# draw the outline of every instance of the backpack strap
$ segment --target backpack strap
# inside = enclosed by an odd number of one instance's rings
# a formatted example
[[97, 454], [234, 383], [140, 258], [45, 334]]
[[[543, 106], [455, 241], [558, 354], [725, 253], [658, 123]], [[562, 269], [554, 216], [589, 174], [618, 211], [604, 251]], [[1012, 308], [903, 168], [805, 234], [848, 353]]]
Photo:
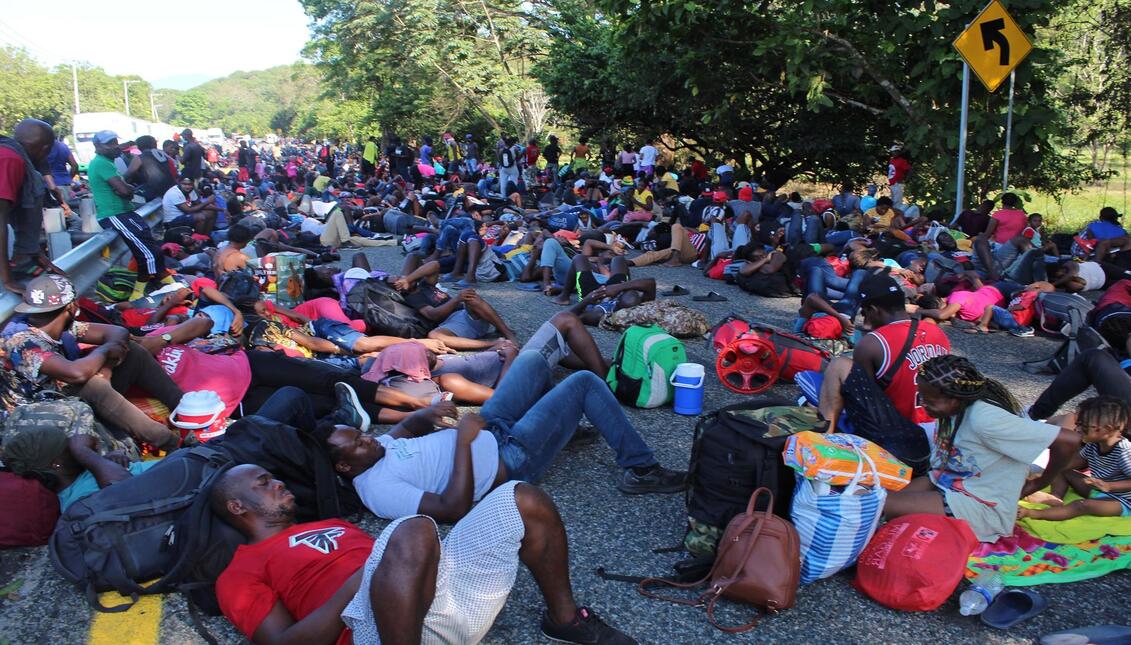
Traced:
[[894, 379], [894, 375], [898, 369], [904, 363], [909, 352], [913, 344], [920, 320], [913, 318], [904, 345], [895, 359], [889, 365], [888, 369], [882, 377], [877, 379], [879, 385], [881, 390], [885, 390], [891, 383]]

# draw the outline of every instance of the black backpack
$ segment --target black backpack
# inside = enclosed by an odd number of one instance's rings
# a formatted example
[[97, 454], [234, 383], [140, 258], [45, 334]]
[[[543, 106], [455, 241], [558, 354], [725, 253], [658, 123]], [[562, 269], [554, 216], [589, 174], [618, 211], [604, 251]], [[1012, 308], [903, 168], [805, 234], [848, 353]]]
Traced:
[[1064, 341], [1054, 354], [1045, 359], [1023, 362], [1021, 367], [1027, 372], [1033, 374], [1058, 374], [1084, 352], [1091, 349], [1101, 349], [1109, 352], [1112, 348], [1100, 332], [1089, 326], [1083, 326], [1071, 337]]
[[[53, 565], [66, 579], [78, 585], [94, 608], [104, 612], [122, 612], [132, 606], [140, 595], [194, 590], [211, 575], [211, 583], [227, 565], [236, 547], [243, 542], [241, 535], [211, 513], [208, 497], [213, 481], [234, 464], [227, 455], [208, 445], [175, 451], [146, 472], [113, 484], [73, 503], [62, 515], [49, 542], [49, 556]], [[111, 607], [102, 606], [96, 593], [111, 590], [130, 596], [131, 601]], [[141, 582], [155, 580], [143, 586]]]
[[[744, 511], [753, 492], [760, 487], [771, 489], [775, 501], [773, 512], [780, 517], [789, 518], [795, 480], [793, 471], [784, 465], [782, 453], [787, 437], [766, 437], [769, 428], [765, 423], [743, 416], [743, 412], [770, 406], [789, 406], [790, 402], [767, 397], [725, 407], [700, 418], [694, 430], [687, 480], [686, 502], [689, 528], [683, 544], [692, 555], [700, 556], [713, 553], [723, 530], [734, 516]], [[764, 502], [755, 510], [766, 510]]]
[[226, 296], [236, 306], [251, 304], [259, 300], [260, 294], [259, 283], [251, 273], [244, 271], [232, 271], [221, 276], [217, 289]]
[[386, 335], [404, 338], [425, 338], [432, 328], [414, 309], [406, 304], [402, 295], [385, 281], [377, 279], [369, 279], [356, 283], [347, 295], [347, 304], [354, 317], [365, 321], [368, 332], [373, 335]]
[[265, 417], [249, 414], [228, 427], [224, 435], [210, 442], [210, 446], [228, 455], [234, 463], [258, 465], [286, 484], [296, 501], [296, 521], [309, 521], [353, 515], [361, 509], [361, 502], [352, 485], [341, 479], [335, 471], [325, 443], [326, 436], [306, 432]]
[[515, 160], [513, 152], [509, 147], [502, 150], [500, 157], [500, 168], [512, 168], [515, 164]]

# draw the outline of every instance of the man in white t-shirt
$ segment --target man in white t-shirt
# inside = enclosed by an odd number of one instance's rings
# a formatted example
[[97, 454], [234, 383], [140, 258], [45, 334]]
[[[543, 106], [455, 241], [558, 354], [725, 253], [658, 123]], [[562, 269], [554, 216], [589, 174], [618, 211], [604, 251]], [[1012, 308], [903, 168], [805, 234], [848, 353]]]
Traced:
[[639, 158], [640, 170], [649, 176], [653, 175], [658, 154], [658, 149], [653, 145], [654, 139], [648, 139], [645, 144], [639, 151]]
[[208, 206], [214, 206], [215, 196], [210, 196], [202, 201], [196, 193], [193, 180], [188, 177], [182, 177], [178, 183], [167, 190], [162, 199], [163, 220], [166, 227], [190, 227], [199, 233], [206, 234], [210, 233], [215, 223], [216, 215], [216, 210]]
[[340, 472], [347, 470], [342, 464], [363, 466], [373, 460], [372, 464], [353, 477], [353, 484], [365, 506], [376, 515], [389, 520], [423, 513], [441, 522], [455, 522], [489, 492], [505, 480], [505, 467], [501, 468], [496, 437], [489, 432], [479, 432], [486, 424], [479, 415], [467, 414], [460, 419], [456, 428], [451, 427], [450, 420], [459, 414], [451, 402], [443, 402], [415, 414], [387, 434], [375, 437], [352, 428], [340, 427], [330, 436], [329, 447]]

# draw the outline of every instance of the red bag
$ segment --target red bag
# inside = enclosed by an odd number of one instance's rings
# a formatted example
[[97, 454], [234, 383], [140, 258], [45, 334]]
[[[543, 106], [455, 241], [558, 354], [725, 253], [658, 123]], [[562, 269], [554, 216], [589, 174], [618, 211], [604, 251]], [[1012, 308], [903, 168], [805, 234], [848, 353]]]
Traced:
[[833, 209], [833, 204], [831, 200], [825, 199], [816, 199], [811, 202], [812, 211], [817, 214], [822, 214], [828, 210]]
[[830, 266], [832, 266], [837, 276], [843, 278], [847, 277], [850, 271], [850, 267], [849, 263], [846, 259], [838, 257], [828, 256], [826, 260]]
[[805, 323], [803, 329], [804, 333], [813, 338], [818, 339], [840, 339], [843, 335], [843, 327], [839, 319], [833, 316], [815, 316], [808, 319]]
[[60, 515], [60, 506], [58, 496], [36, 480], [24, 478], [8, 472], [0, 472], [0, 509], [4, 510], [0, 516], [0, 548], [38, 546], [47, 544]]
[[1031, 327], [1036, 316], [1036, 302], [1040, 292], [1033, 290], [1026, 290], [1019, 293], [1012, 298], [1008, 305], [1008, 309], [1018, 324]]
[[716, 352], [716, 372], [724, 386], [739, 394], [755, 394], [770, 388], [779, 378], [792, 381], [797, 373], [804, 371], [824, 371], [832, 355], [801, 337], [769, 327], [753, 326], [741, 319], [728, 317], [712, 329], [712, 345]]
[[968, 557], [979, 542], [965, 521], [935, 514], [915, 514], [898, 518], [878, 529], [857, 560], [856, 589], [885, 607], [908, 611], [927, 611], [936, 609], [947, 600], [963, 577]]
[[724, 274], [726, 267], [734, 260], [731, 258], [720, 258], [708, 270], [706, 276], [712, 279], [719, 280], [724, 280]]

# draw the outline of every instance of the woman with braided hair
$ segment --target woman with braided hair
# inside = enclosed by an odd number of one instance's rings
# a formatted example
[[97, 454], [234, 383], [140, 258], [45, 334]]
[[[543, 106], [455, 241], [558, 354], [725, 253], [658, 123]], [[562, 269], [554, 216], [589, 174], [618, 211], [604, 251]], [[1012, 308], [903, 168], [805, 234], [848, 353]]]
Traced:
[[[1018, 499], [1044, 486], [1067, 467], [1080, 444], [1077, 433], [1020, 416], [1020, 406], [1004, 385], [983, 375], [967, 358], [946, 354], [927, 361], [919, 368], [918, 384], [923, 406], [930, 415], [939, 420], [929, 476], [914, 478], [904, 490], [889, 495], [884, 511], [887, 518], [916, 513], [943, 514], [967, 521], [980, 541], [991, 542], [1013, 533]], [[1039, 478], [1027, 482], [1030, 464], [1049, 446], [1051, 450], [1049, 466]]]

